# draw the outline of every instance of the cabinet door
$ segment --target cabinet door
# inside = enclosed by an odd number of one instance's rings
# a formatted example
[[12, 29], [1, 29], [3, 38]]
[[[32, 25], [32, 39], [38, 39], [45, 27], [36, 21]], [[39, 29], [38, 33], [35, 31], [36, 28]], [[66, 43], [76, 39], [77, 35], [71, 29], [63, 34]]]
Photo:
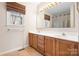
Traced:
[[38, 37], [37, 39], [37, 34], [33, 34], [32, 37], [32, 47], [36, 49], [37, 49], [37, 41]]
[[31, 33], [29, 33], [29, 44], [32, 48], [33, 43], [33, 39], [32, 38], [33, 34]]
[[44, 40], [44, 36], [40, 35], [38, 35], [38, 44], [37, 48], [38, 46], [38, 51], [43, 54], [44, 54], [44, 47], [45, 41]]
[[69, 41], [59, 40], [59, 55], [62, 56], [67, 56], [74, 55], [74, 43]]
[[34, 48], [37, 49], [37, 35], [35, 34], [29, 33], [29, 45]]
[[50, 37], [45, 37], [45, 55], [50, 56], [54, 56], [55, 54], [55, 39]]

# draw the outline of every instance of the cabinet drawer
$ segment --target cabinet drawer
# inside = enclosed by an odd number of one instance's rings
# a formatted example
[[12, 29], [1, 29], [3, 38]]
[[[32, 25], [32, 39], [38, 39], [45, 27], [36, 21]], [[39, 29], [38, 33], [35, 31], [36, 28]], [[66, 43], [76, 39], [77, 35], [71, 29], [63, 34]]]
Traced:
[[38, 44], [37, 48], [38, 46], [38, 51], [44, 55], [44, 45], [40, 44]]
[[37, 45], [39, 52], [43, 54], [44, 56], [44, 36], [40, 35], [38, 35], [38, 45]]
[[38, 47], [44, 48], [44, 44], [38, 43]]
[[44, 41], [44, 36], [39, 35], [38, 38], [39, 40]]
[[44, 41], [38, 39], [38, 44], [44, 44]]

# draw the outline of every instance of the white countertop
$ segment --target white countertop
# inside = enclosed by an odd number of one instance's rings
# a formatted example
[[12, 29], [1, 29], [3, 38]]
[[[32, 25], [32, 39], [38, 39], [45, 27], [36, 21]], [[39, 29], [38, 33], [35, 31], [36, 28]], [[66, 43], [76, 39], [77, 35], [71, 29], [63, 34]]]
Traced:
[[52, 37], [61, 39], [66, 40], [79, 42], [78, 35], [65, 35], [52, 33], [45, 33], [39, 32], [41, 33], [37, 32], [29, 32], [32, 33], [42, 35]]

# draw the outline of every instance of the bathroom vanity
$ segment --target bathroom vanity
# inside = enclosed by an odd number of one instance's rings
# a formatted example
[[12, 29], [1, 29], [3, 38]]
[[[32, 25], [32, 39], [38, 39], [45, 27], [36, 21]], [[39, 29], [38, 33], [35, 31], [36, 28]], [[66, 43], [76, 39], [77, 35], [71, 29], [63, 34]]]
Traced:
[[77, 23], [79, 19], [78, 20], [77, 15], [79, 18], [79, 14], [77, 8], [78, 7], [76, 1], [75, 3], [71, 2], [66, 2], [62, 3], [59, 3], [55, 4], [51, 3], [40, 3], [38, 7], [37, 15], [36, 24], [36, 28], [37, 32], [34, 33], [34, 31], [29, 33], [29, 45], [35, 49], [42, 54], [48, 56], [78, 56], [79, 54], [79, 42], [78, 37], [79, 35], [77, 29], [78, 28], [77, 25], [79, 25], [78, 23]]
[[68, 40], [64, 39], [51, 36], [43, 35], [35, 33], [29, 33], [29, 43], [30, 47], [34, 48], [35, 49], [42, 54], [48, 56], [78, 56], [79, 54], [79, 42], [77, 41]]

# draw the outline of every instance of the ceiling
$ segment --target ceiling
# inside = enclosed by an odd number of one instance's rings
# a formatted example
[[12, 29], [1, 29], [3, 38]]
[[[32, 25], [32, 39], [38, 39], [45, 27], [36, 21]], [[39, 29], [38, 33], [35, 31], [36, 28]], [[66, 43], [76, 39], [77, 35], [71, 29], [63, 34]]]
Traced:
[[47, 12], [54, 15], [57, 15], [65, 12], [68, 13], [70, 12], [70, 8], [72, 4], [75, 4], [72, 2], [66, 2], [62, 3], [49, 9], [48, 8]]

